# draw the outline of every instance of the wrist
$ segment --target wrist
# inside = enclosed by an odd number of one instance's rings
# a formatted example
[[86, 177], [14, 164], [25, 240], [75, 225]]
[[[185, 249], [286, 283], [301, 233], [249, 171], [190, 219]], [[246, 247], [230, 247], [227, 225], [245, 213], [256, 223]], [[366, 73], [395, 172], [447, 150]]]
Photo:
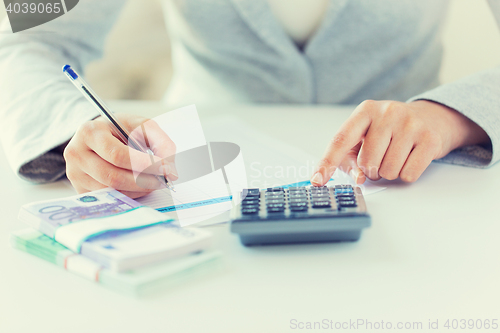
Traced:
[[486, 132], [478, 125], [470, 119], [456, 110], [439, 103], [425, 100], [418, 100], [410, 103], [430, 113], [436, 117], [436, 120], [441, 119], [437, 124], [440, 128], [440, 130], [446, 132], [449, 139], [448, 142], [448, 150], [451, 151], [458, 148], [471, 145], [480, 144], [486, 144], [490, 142], [490, 139]]

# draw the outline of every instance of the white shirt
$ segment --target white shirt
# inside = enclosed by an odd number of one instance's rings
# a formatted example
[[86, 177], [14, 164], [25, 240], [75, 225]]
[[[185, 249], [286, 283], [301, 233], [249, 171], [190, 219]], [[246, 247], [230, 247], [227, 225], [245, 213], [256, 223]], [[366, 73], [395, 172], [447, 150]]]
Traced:
[[305, 45], [309, 39], [313, 36], [323, 20], [329, 1], [327, 0], [268, 0], [271, 10], [283, 27], [286, 32], [294, 41], [299, 46]]

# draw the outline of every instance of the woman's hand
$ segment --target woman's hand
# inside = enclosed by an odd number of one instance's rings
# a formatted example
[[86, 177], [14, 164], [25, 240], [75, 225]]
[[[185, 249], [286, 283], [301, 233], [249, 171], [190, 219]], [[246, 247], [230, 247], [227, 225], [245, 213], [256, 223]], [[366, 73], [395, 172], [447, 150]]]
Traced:
[[[119, 139], [107, 121], [101, 117], [99, 117], [91, 121], [84, 123], [69, 142], [64, 151], [64, 157], [66, 161], [66, 175], [79, 194], [107, 187], [111, 187], [116, 189], [132, 198], [141, 197], [160, 187], [158, 179], [153, 175], [141, 175], [141, 182], [139, 187], [132, 171], [141, 172], [152, 164], [151, 157], [147, 154], [130, 148]], [[176, 149], [175, 145], [165, 132], [153, 121], [140, 116], [119, 114], [115, 115], [124, 126], [131, 132], [133, 137], [144, 145], [144, 138], [141, 134], [145, 129], [149, 146], [155, 154], [155, 162], [167, 157], [172, 161]], [[177, 180], [175, 167], [172, 162], [164, 168], [170, 180]], [[159, 175], [163, 175], [163, 170], [157, 170]]]
[[368, 178], [372, 180], [378, 180], [382, 178], [393, 180], [399, 178], [406, 182], [413, 182], [419, 178], [423, 172], [433, 160], [443, 157], [456, 148], [474, 144], [487, 143], [489, 138], [482, 128], [466, 117], [452, 109], [437, 103], [422, 100], [409, 103], [390, 101], [372, 101], [368, 100], [359, 105], [330, 142], [317, 170], [311, 179], [312, 185], [321, 186], [327, 182], [338, 167], [352, 176], [357, 184], [361, 184]]

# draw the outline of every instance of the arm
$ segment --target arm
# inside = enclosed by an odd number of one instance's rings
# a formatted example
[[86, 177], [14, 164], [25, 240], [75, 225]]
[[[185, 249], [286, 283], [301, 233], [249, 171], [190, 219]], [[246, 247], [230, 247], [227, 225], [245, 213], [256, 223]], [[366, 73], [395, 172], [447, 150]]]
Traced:
[[[312, 183], [319, 186], [324, 184], [338, 167], [350, 173], [358, 184], [364, 182], [366, 178], [377, 180], [383, 178], [392, 180], [398, 178], [410, 182], [417, 180], [433, 159], [467, 166], [484, 167], [491, 166], [500, 160], [500, 67], [475, 74], [416, 96], [405, 103], [390, 101], [367, 101], [359, 105], [354, 112], [331, 141], [317, 170], [313, 176]], [[488, 0], [497, 22], [500, 26], [500, 0]]]
[[[489, 167], [500, 160], [500, 67], [486, 70], [445, 85], [411, 98], [409, 102], [424, 100], [437, 103], [455, 110], [462, 115], [466, 117], [482, 128], [489, 138], [486, 144], [480, 145], [462, 144], [438, 161], [476, 167]], [[487, 0], [493, 15], [500, 29], [500, 0]]]
[[7, 20], [3, 22], [0, 37], [0, 72], [2, 76], [0, 83], [0, 138], [5, 152], [11, 166], [18, 175], [26, 179], [37, 182], [54, 181], [65, 174], [65, 163], [59, 148], [71, 138], [81, 124], [88, 120], [95, 118], [98, 114], [64, 76], [61, 71], [62, 66], [67, 63], [81, 70], [90, 62], [102, 56], [105, 38], [115, 21], [123, 5], [126, 0], [83, 0], [70, 12], [52, 21], [24, 32], [14, 34], [6, 32], [10, 30]]

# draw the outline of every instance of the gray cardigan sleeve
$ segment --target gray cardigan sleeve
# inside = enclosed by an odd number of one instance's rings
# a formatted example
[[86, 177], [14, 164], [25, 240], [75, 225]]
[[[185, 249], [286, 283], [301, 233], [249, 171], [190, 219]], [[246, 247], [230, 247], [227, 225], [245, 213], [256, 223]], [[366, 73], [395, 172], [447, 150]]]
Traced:
[[11, 33], [7, 19], [2, 23], [0, 37], [0, 72], [2, 76], [0, 83], [0, 139], [11, 168], [22, 178], [38, 183], [54, 181], [65, 175], [65, 164], [60, 150], [56, 148], [68, 141], [83, 122], [95, 118], [97, 113], [81, 94], [62, 73], [62, 66], [69, 63], [81, 73], [88, 63], [102, 56], [105, 38], [116, 20], [125, 0], [85, 0], [78, 3], [75, 8], [59, 18], [24, 32]]
[[[422, 100], [427, 100], [439, 103], [447, 106], [461, 113], [479, 125], [488, 135], [491, 141], [491, 145], [485, 146], [474, 145], [460, 148], [451, 152], [446, 156], [436, 161], [476, 167], [488, 167], [499, 161], [500, 157], [500, 67], [480, 72], [451, 83], [440, 86], [432, 90], [423, 93], [410, 99], [409, 101]], [[488, 0], [489, 4], [495, 18], [500, 27], [500, 0]]]

